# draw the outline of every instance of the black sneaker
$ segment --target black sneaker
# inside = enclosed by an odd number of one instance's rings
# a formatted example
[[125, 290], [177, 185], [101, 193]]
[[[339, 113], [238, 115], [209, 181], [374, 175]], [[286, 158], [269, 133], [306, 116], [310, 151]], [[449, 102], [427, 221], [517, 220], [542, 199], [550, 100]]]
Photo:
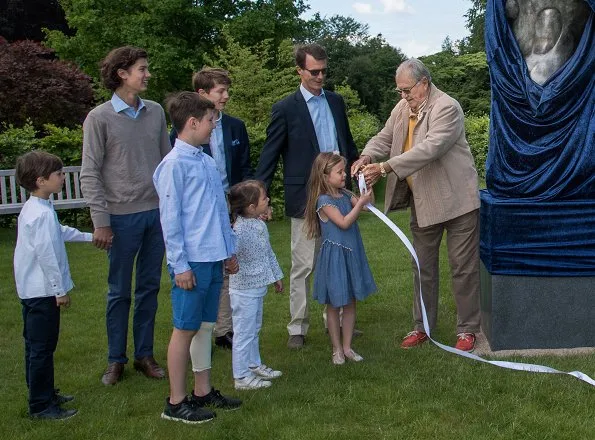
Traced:
[[203, 407], [208, 406], [225, 410], [234, 410], [239, 409], [242, 403], [241, 400], [224, 396], [216, 389], [212, 388], [210, 392], [206, 395], [201, 397], [195, 395], [193, 391], [192, 392], [189, 401], [194, 405], [199, 408]]
[[54, 392], [53, 403], [56, 405], [61, 405], [74, 400], [74, 396], [71, 395], [61, 394], [59, 389], [55, 389]]
[[30, 414], [31, 419], [54, 420], [65, 420], [70, 418], [77, 414], [78, 411], [75, 409], [64, 409], [57, 405], [53, 404], [43, 411], [36, 413]]
[[204, 408], [200, 408], [190, 403], [187, 397], [179, 404], [173, 405], [170, 403], [169, 398], [167, 398], [165, 408], [161, 415], [161, 418], [173, 421], [180, 421], [189, 424], [198, 424], [213, 420], [216, 416], [214, 412]]

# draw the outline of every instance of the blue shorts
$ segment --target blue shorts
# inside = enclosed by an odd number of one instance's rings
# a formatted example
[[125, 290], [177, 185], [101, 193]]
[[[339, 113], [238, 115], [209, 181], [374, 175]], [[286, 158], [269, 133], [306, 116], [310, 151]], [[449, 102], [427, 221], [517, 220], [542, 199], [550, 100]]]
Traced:
[[220, 260], [219, 262], [188, 262], [196, 278], [196, 286], [191, 290], [185, 290], [180, 288], [175, 285], [175, 275], [170, 267], [168, 268], [172, 282], [172, 289], [171, 296], [173, 315], [173, 324], [176, 329], [185, 330], [198, 330], [203, 322], [217, 322], [219, 298], [223, 280], [223, 264]]

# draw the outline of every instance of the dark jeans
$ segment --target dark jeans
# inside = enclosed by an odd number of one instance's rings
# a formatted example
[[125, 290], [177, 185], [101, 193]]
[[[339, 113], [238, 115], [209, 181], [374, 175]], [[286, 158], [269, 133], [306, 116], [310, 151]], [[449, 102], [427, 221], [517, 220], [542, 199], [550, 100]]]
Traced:
[[25, 368], [26, 380], [29, 391], [29, 413], [31, 414], [43, 411], [52, 405], [54, 394], [54, 354], [58, 341], [60, 321], [60, 310], [56, 303], [56, 298], [52, 296], [21, 300], [23, 320], [23, 335], [25, 342]]
[[106, 320], [108, 340], [108, 362], [127, 363], [128, 359], [126, 355], [129, 317], [131, 302], [131, 293], [132, 275], [136, 257], [136, 274], [134, 298], [133, 332], [135, 351], [135, 359], [153, 355], [154, 325], [158, 302], [157, 297], [160, 285], [163, 258], [165, 250], [158, 209], [125, 215], [111, 215], [111, 227], [114, 235], [111, 249], [108, 253], [109, 265]]

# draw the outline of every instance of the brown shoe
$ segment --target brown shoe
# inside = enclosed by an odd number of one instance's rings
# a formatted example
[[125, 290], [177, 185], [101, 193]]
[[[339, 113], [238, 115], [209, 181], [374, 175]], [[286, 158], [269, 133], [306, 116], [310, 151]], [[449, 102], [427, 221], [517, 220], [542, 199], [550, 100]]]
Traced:
[[287, 347], [291, 349], [298, 349], [303, 348], [303, 347], [305, 343], [305, 337], [302, 335], [290, 335], [288, 339]]
[[161, 379], [165, 377], [165, 373], [164, 369], [160, 367], [152, 356], [147, 356], [142, 358], [135, 360], [133, 365], [136, 370], [142, 372], [146, 377], [150, 378]]
[[116, 362], [109, 363], [107, 368], [103, 375], [101, 380], [104, 385], [114, 385], [122, 379], [124, 368], [124, 364]]

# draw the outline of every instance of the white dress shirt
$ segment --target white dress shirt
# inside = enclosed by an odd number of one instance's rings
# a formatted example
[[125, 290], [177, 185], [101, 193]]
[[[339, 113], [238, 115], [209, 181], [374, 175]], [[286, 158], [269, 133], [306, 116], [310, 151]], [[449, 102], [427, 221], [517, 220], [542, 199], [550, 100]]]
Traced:
[[18, 234], [14, 257], [14, 272], [18, 296], [22, 299], [53, 296], [63, 296], [74, 287], [70, 274], [69, 266], [64, 242], [68, 241], [79, 242], [91, 242], [93, 237], [91, 233], [83, 233], [74, 228], [60, 225], [51, 201], [31, 196], [24, 205], [18, 217]]

